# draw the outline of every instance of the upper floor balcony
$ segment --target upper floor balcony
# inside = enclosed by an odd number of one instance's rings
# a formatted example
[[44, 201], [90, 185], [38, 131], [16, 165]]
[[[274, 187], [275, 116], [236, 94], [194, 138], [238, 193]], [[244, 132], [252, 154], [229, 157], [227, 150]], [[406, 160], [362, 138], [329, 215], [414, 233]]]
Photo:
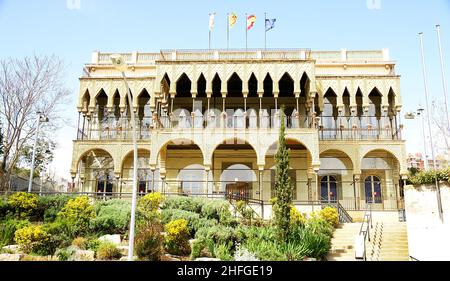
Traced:
[[[183, 109], [169, 115], [165, 114], [141, 117], [137, 117], [137, 135], [139, 140], [150, 140], [152, 130], [168, 131], [195, 130], [233, 130], [257, 133], [263, 133], [269, 130], [279, 130], [281, 123], [280, 110], [274, 110], [270, 113], [264, 108], [259, 115], [253, 108], [245, 112], [241, 109], [234, 110], [230, 109], [223, 113], [218, 110], [212, 110], [203, 114], [198, 110], [193, 112]], [[299, 114], [294, 108], [293, 112], [284, 115], [284, 123], [287, 131], [311, 129], [317, 130], [319, 140], [401, 140], [401, 130], [393, 116], [329, 116], [321, 115], [315, 116]], [[117, 117], [111, 114], [101, 119], [96, 116], [80, 119], [78, 131], [77, 140], [132, 140], [132, 129], [130, 117], [125, 116]]]

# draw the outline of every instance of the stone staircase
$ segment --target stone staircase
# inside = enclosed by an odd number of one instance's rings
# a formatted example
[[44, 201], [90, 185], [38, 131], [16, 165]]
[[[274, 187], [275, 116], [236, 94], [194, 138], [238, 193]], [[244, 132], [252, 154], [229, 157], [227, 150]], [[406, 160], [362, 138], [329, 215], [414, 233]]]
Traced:
[[[372, 230], [370, 228], [370, 233], [371, 241], [366, 241], [367, 261], [408, 261], [409, 259], [407, 233], [406, 223], [402, 222], [392, 222], [374, 221]], [[327, 257], [327, 260], [332, 261], [361, 261], [355, 259], [354, 241], [359, 232], [362, 223], [345, 223], [347, 224], [342, 224], [334, 231], [331, 243], [332, 244], [331, 249]]]
[[359, 233], [360, 227], [360, 223], [345, 223], [340, 225], [335, 229], [331, 243], [331, 248], [326, 260], [333, 261], [355, 261], [355, 255], [354, 244], [355, 236]]
[[376, 222], [372, 230], [371, 237], [371, 242], [368, 246], [367, 253], [368, 260], [377, 261], [409, 261], [408, 241], [407, 234], [407, 226], [405, 222]]

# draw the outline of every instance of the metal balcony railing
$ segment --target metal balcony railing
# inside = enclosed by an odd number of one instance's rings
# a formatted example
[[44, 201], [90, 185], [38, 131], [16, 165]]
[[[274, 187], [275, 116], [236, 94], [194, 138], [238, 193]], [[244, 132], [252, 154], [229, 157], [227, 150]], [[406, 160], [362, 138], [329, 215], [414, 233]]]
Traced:
[[[337, 118], [326, 116], [321, 116], [314, 118], [310, 116], [293, 115], [291, 116], [285, 116], [284, 122], [287, 130], [294, 129], [318, 129], [318, 136], [320, 140], [401, 140], [401, 130], [396, 125], [394, 121], [388, 117], [376, 117], [366, 116], [362, 117], [350, 116], [342, 116]], [[177, 130], [218, 129], [243, 130], [260, 130], [279, 129], [281, 125], [281, 118], [277, 115], [231, 115], [224, 114], [204, 116], [202, 115], [186, 114], [181, 116], [172, 116], [142, 117], [137, 120], [137, 135], [140, 140], [150, 139], [152, 130], [172, 131]], [[127, 117], [111, 117], [100, 120], [94, 117], [87, 121], [81, 122], [78, 129], [77, 140], [132, 140], [132, 133], [131, 120]]]

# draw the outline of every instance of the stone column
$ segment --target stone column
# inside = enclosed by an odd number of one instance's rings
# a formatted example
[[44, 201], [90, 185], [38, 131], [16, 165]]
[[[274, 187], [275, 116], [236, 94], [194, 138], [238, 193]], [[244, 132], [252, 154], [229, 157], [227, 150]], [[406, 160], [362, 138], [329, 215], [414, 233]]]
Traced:
[[204, 189], [204, 193], [205, 193], [208, 198], [209, 196], [209, 178], [208, 176], [211, 169], [211, 166], [209, 165], [204, 165], [205, 172], [204, 177], [205, 186]]
[[313, 190], [312, 184], [312, 180], [314, 176], [314, 171], [311, 169], [309, 169], [307, 173], [307, 179], [308, 197], [308, 201], [313, 201], [313, 198], [315, 198], [315, 194]]
[[353, 177], [354, 192], [355, 200], [355, 210], [360, 210], [361, 197], [360, 190], [361, 189], [360, 182], [361, 174], [359, 173], [354, 172]]
[[358, 127], [357, 122], [357, 107], [356, 105], [352, 105], [350, 106], [351, 122], [351, 126], [352, 132], [351, 130], [352, 138], [353, 139], [357, 139], [357, 131]]
[[119, 198], [123, 197], [122, 196], [122, 190], [121, 179], [120, 175], [115, 175], [116, 189], [116, 193], [118, 190], [119, 194]]
[[341, 139], [343, 138], [344, 130], [346, 126], [345, 127], [344, 121], [345, 123], [345, 118], [343, 117], [344, 113], [344, 105], [342, 104], [338, 105], [337, 104], [338, 116], [336, 122], [336, 129], [338, 129], [339, 130]]
[[264, 200], [264, 195], [263, 188], [264, 190], [263, 179], [264, 165], [258, 165], [258, 174], [259, 180], [258, 178], [259, 184], [259, 198], [260, 200]]
[[[155, 192], [156, 191], [155, 186], [155, 173], [156, 167], [151, 165], [150, 168], [152, 173], [152, 177], [151, 188], [152, 192]], [[160, 189], [159, 191], [161, 191]]]

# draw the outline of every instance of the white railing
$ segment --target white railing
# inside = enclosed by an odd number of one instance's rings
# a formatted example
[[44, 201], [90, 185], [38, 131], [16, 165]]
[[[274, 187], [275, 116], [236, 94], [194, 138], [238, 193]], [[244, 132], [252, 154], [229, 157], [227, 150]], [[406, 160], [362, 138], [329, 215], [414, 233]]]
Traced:
[[[308, 49], [270, 49], [266, 50], [262, 49], [241, 49], [223, 50], [162, 50], [158, 53], [135, 53], [136, 57], [133, 56], [133, 53], [121, 53], [128, 63], [143, 64], [153, 64], [157, 61], [197, 61], [220, 60], [224, 61], [229, 60], [315, 60], [318, 62], [342, 62], [346, 61], [351, 62], [382, 62], [386, 60], [383, 50], [351, 51], [342, 50], [338, 51], [312, 51]], [[110, 64], [110, 53], [98, 53], [98, 64]]]

